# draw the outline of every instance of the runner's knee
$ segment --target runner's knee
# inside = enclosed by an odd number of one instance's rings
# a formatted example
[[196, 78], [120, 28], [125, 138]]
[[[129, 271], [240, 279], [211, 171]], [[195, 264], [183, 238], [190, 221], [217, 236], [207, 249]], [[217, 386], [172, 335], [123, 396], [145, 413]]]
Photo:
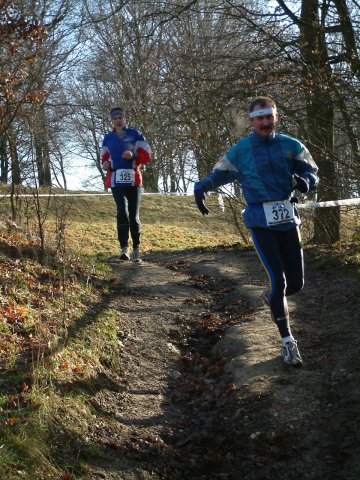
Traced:
[[297, 281], [293, 282], [287, 284], [286, 291], [286, 296], [288, 296], [296, 293], [300, 291], [304, 286], [304, 280], [302, 279], [298, 279]]

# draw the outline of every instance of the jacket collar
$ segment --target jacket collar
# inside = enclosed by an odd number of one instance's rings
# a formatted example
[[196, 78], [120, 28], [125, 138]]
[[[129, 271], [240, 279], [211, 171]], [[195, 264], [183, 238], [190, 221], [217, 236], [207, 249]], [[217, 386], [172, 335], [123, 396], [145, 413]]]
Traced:
[[276, 133], [272, 133], [270, 136], [266, 137], [265, 137], [258, 135], [255, 131], [250, 135], [254, 144], [267, 144], [272, 142], [276, 137]]

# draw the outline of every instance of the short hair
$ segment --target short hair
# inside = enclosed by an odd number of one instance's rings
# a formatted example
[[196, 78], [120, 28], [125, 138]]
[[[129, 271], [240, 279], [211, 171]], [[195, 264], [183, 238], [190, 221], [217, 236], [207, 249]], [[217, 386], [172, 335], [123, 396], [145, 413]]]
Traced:
[[256, 106], [261, 106], [259, 107], [264, 108], [269, 105], [271, 106], [271, 107], [276, 109], [276, 104], [274, 100], [272, 98], [263, 96], [262, 97], [258, 97], [252, 101], [249, 108], [249, 112], [252, 112]]
[[110, 110], [110, 117], [116, 116], [117, 115], [121, 115], [125, 117], [125, 110], [121, 107], [115, 107]]

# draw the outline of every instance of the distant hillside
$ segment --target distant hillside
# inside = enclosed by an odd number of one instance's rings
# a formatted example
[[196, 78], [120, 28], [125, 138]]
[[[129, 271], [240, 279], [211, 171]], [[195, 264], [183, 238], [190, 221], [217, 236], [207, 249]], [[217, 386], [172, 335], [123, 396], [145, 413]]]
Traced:
[[[118, 250], [115, 222], [115, 204], [111, 195], [87, 196], [72, 196], [76, 192], [72, 192], [67, 196], [36, 197], [21, 197], [16, 200], [17, 224], [23, 229], [31, 229], [32, 234], [36, 235], [39, 219], [35, 205], [40, 205], [40, 216], [48, 232], [48, 242], [63, 228], [69, 248], [79, 252], [91, 255], [99, 255], [117, 254]], [[181, 250], [191, 248], [208, 247], [233, 244], [239, 241], [239, 237], [228, 215], [221, 210], [216, 194], [210, 195], [206, 203], [211, 211], [210, 215], [203, 217], [196, 207], [193, 196], [150, 194], [144, 194], [142, 199], [141, 214], [141, 219], [143, 227], [142, 236], [142, 251]], [[3, 220], [11, 217], [11, 206], [9, 197], [3, 197], [0, 201], [0, 214]]]

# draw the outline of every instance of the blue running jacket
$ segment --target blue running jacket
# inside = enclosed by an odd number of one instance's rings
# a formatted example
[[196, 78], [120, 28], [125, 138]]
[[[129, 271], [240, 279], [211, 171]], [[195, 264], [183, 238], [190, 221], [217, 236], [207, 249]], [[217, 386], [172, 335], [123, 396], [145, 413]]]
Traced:
[[310, 191], [315, 190], [319, 180], [317, 174], [318, 169], [308, 150], [300, 141], [287, 135], [277, 133], [265, 138], [254, 132], [249, 136], [243, 138], [228, 151], [216, 164], [211, 174], [199, 182], [206, 192], [236, 180], [240, 183], [247, 206], [243, 212], [245, 225], [249, 228], [270, 228], [278, 230], [287, 230], [301, 223], [295, 204], [291, 204], [294, 211], [294, 218], [291, 222], [271, 226], [267, 223], [262, 202], [272, 202], [290, 200], [294, 189], [292, 181], [293, 175], [297, 174], [308, 182]]

